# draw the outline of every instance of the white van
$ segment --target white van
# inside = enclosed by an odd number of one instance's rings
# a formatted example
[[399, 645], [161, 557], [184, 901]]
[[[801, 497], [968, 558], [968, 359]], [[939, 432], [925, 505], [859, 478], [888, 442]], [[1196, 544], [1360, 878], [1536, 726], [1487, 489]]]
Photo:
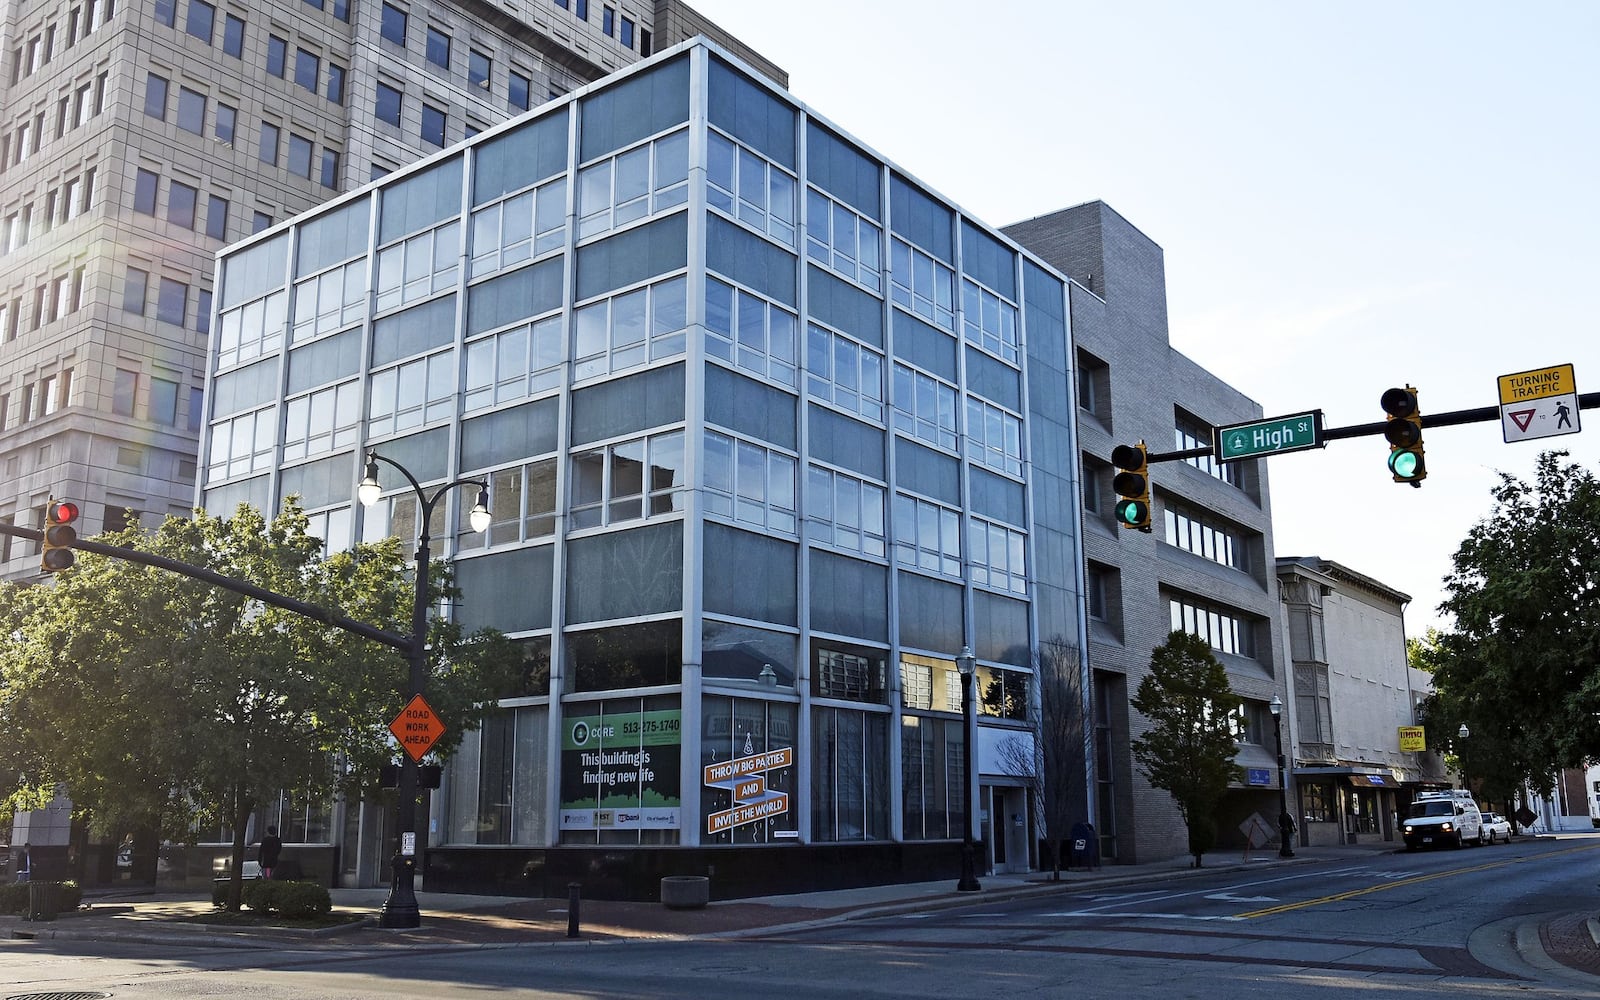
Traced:
[[1480, 811], [1470, 792], [1463, 788], [1419, 793], [1409, 807], [1403, 825], [1403, 839], [1409, 851], [1420, 847], [1448, 845], [1457, 848], [1467, 844], [1486, 844], [1485, 832]]

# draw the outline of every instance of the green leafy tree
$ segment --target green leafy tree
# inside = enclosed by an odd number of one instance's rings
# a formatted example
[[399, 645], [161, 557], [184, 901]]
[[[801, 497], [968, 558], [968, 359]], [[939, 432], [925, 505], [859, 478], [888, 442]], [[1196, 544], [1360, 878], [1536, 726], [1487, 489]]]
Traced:
[[1189, 632], [1175, 631], [1153, 652], [1150, 672], [1141, 682], [1131, 704], [1149, 721], [1149, 729], [1132, 741], [1133, 756], [1152, 786], [1170, 792], [1186, 826], [1193, 867], [1201, 867], [1203, 854], [1215, 844], [1215, 811], [1230, 783], [1243, 779], [1243, 770], [1234, 763], [1238, 750], [1238, 713], [1243, 701], [1232, 691], [1225, 670], [1204, 640]]
[[[1501, 473], [1490, 515], [1473, 527], [1455, 554], [1440, 609], [1454, 618], [1454, 631], [1438, 634], [1420, 651], [1437, 691], [1429, 707], [1429, 739], [1452, 740], [1466, 772], [1488, 797], [1500, 799], [1524, 781], [1547, 793], [1557, 771], [1600, 756], [1600, 486], [1592, 472], [1565, 460], [1566, 452], [1551, 451], [1540, 454], [1533, 483]], [[1466, 741], [1453, 739], [1460, 722], [1467, 722], [1471, 735]]]
[[[402, 655], [331, 625], [192, 578], [108, 556], [79, 553], [76, 569], [57, 575], [53, 586], [28, 588], [7, 616], [14, 640], [0, 655], [0, 748], [28, 777], [32, 797], [65, 782], [77, 808], [94, 816], [101, 830], [128, 828], [180, 839], [206, 824], [234, 828], [232, 906], [236, 908], [248, 820], [257, 805], [283, 788], [311, 798], [373, 789], [379, 763], [393, 754], [386, 725], [402, 704], [407, 675]], [[293, 500], [271, 521], [246, 505], [227, 521], [199, 511], [193, 519], [168, 518], [153, 535], [130, 530], [101, 540], [164, 555], [403, 634], [409, 633], [413, 589], [394, 539], [326, 559]], [[437, 750], [447, 755], [490, 703], [514, 684], [521, 651], [497, 632], [465, 636], [453, 625], [435, 621], [431, 630], [429, 699], [448, 728]], [[450, 593], [447, 574], [434, 596]]]

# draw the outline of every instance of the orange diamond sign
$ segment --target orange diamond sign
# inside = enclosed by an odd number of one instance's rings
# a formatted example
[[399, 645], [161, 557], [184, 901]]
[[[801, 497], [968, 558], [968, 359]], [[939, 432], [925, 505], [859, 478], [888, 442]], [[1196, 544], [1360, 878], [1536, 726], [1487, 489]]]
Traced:
[[389, 729], [412, 760], [419, 761], [445, 732], [445, 727], [422, 696], [418, 694], [414, 696], [402, 711], [389, 723]]

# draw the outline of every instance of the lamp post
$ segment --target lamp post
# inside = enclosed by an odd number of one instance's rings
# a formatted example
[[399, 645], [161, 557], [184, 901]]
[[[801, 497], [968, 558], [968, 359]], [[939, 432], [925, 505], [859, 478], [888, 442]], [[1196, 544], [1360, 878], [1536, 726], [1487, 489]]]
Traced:
[[[415, 590], [411, 630], [407, 649], [408, 675], [406, 701], [423, 693], [427, 678], [428, 582], [431, 540], [429, 526], [435, 506], [446, 493], [457, 486], [476, 486], [480, 492], [468, 518], [473, 531], [483, 532], [490, 524], [487, 482], [476, 480], [456, 480], [439, 487], [429, 496], [408, 469], [374, 451], [368, 451], [364, 474], [357, 491], [360, 503], [369, 508], [383, 496], [376, 465], [380, 461], [399, 471], [410, 485], [420, 505], [419, 537], [415, 558]], [[402, 755], [398, 795], [396, 850], [392, 858], [392, 887], [380, 913], [378, 925], [383, 928], [414, 928], [420, 926], [420, 914], [415, 895], [415, 835], [419, 764], [409, 753]]]
[[1463, 785], [1470, 793], [1471, 789], [1467, 774], [1464, 757], [1464, 750], [1466, 742], [1471, 735], [1468, 725], [1464, 722], [1458, 727], [1457, 736], [1462, 748], [1457, 750], [1458, 767]]
[[976, 806], [972, 764], [976, 738], [976, 728], [972, 693], [975, 669], [975, 657], [970, 647], [965, 645], [955, 660], [961, 680], [964, 744], [962, 780], [965, 800], [965, 814], [961, 854], [962, 870], [956, 889], [962, 892], [980, 891], [982, 887], [976, 876], [976, 845], [972, 830], [976, 819]]
[[1280, 810], [1279, 820], [1280, 840], [1279, 856], [1285, 858], [1295, 857], [1291, 844], [1294, 828], [1293, 819], [1288, 809], [1286, 760], [1284, 751], [1281, 718], [1283, 703], [1275, 692], [1269, 704], [1269, 708], [1274, 724], [1279, 775], [1279, 788]]

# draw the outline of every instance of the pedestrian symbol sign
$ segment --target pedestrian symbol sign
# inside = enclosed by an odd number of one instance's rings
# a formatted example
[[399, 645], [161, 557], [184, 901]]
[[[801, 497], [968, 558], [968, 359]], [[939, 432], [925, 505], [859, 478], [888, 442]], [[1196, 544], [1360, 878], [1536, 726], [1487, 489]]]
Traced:
[[1574, 375], [1574, 365], [1569, 364], [1501, 376], [1498, 381], [1503, 440], [1509, 442], [1578, 433], [1581, 429], [1579, 415], [1579, 402]]
[[388, 726], [390, 730], [407, 754], [418, 763], [443, 734], [446, 729], [421, 694], [416, 694]]

